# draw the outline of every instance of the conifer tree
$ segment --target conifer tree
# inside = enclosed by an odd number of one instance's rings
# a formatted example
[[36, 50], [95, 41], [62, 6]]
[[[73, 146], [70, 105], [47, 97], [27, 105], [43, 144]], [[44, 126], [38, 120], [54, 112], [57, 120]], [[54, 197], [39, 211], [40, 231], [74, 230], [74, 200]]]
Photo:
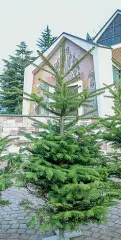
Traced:
[[[18, 48], [16, 49], [15, 54], [14, 56], [10, 56], [9, 59], [10, 60], [3, 60], [4, 62], [4, 68], [3, 72], [0, 77], [0, 86], [2, 91], [1, 92], [1, 100], [0, 98], [1, 107], [0, 112], [5, 111], [3, 112], [10, 113], [17, 113], [21, 114], [22, 102], [22, 95], [24, 80], [24, 71], [25, 67], [31, 63], [34, 59], [32, 56], [32, 51], [30, 51], [29, 52], [28, 47], [25, 42], [21, 42], [20, 45], [17, 45]], [[17, 88], [22, 90], [20, 94], [17, 89]]]
[[1, 191], [6, 189], [7, 188], [12, 185], [12, 183], [11, 179], [12, 179], [10, 175], [9, 168], [9, 166], [7, 166], [7, 162], [11, 161], [12, 158], [13, 160], [13, 156], [11, 154], [7, 154], [8, 147], [9, 147], [11, 143], [11, 139], [10, 138], [6, 136], [7, 137], [0, 138], [0, 205], [8, 205], [9, 203], [9, 199], [7, 200], [2, 199], [1, 195]]
[[[111, 146], [112, 150], [111, 152], [107, 154], [109, 164], [108, 165], [110, 174], [116, 177], [120, 177], [121, 179], [121, 85], [116, 83], [113, 87], [108, 87], [109, 89], [110, 94], [111, 92], [110, 98], [114, 99], [113, 100], [114, 105], [112, 107], [114, 111], [114, 115], [112, 116], [108, 116], [108, 118], [104, 120], [100, 120], [101, 124], [100, 126], [103, 127], [104, 131], [101, 134], [101, 138], [105, 141]], [[108, 95], [107, 97], [109, 97]]]
[[[35, 208], [36, 215], [29, 224], [34, 224], [36, 220], [40, 222], [40, 226], [42, 230], [48, 228], [59, 229], [60, 233], [60, 239], [64, 239], [64, 232], [66, 229], [73, 230], [77, 228], [81, 223], [83, 224], [89, 222], [97, 222], [99, 223], [104, 220], [108, 206], [115, 204], [113, 200], [120, 197], [121, 192], [120, 187], [115, 184], [109, 179], [108, 174], [106, 160], [104, 155], [101, 151], [100, 145], [97, 139], [97, 135], [92, 130], [96, 128], [97, 122], [86, 126], [80, 125], [82, 124], [78, 122], [86, 115], [69, 118], [69, 114], [81, 107], [86, 105], [99, 94], [104, 93], [104, 89], [89, 92], [85, 90], [79, 93], [78, 80], [80, 76], [78, 75], [73, 76], [71, 80], [68, 79], [68, 76], [76, 66], [91, 54], [92, 49], [74, 64], [68, 72], [65, 72], [64, 64], [65, 58], [64, 45], [62, 45], [61, 63], [60, 72], [57, 72], [51, 63], [40, 52], [40, 56], [43, 60], [43, 64], [49, 66], [49, 70], [36, 66], [37, 68], [50, 73], [54, 76], [56, 84], [48, 84], [45, 80], [40, 79], [40, 87], [44, 92], [44, 94], [51, 100], [47, 103], [43, 102], [43, 97], [34, 94], [30, 95], [26, 93], [26, 99], [37, 102], [42, 107], [54, 115], [46, 124], [35, 119], [33, 124], [38, 130], [31, 134], [27, 133], [24, 133], [29, 142], [28, 146], [23, 150], [25, 152], [20, 162], [16, 160], [16, 164], [18, 164], [18, 178], [28, 189], [35, 189], [35, 194], [44, 200], [44, 204], [37, 208]], [[51, 93], [47, 88], [43, 88], [42, 83], [54, 89]], [[77, 84], [75, 92], [70, 86], [74, 83]]]
[[38, 37], [37, 44], [36, 44], [38, 48], [39, 46], [39, 51], [40, 49], [43, 54], [52, 44], [56, 39], [56, 37], [53, 37], [51, 33], [51, 31], [48, 25], [47, 25], [46, 29], [41, 33], [41, 37], [39, 39]]

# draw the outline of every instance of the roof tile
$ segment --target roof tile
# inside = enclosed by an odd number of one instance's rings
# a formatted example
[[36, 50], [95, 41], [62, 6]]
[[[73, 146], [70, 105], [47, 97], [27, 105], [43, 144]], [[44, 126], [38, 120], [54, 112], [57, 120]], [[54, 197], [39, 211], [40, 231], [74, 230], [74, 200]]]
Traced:
[[112, 50], [112, 56], [115, 60], [121, 64], [121, 47], [117, 48]]

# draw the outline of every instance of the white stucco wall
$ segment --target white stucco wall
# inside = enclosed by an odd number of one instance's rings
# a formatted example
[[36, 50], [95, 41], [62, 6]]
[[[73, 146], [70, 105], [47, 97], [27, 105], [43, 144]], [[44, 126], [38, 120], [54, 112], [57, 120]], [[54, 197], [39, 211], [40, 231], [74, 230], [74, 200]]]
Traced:
[[[96, 88], [99, 89], [104, 87], [104, 84], [109, 85], [113, 84], [113, 79], [112, 62], [112, 53], [111, 49], [96, 47], [93, 53], [94, 60], [94, 64], [96, 83]], [[101, 117], [106, 117], [106, 115], [110, 115], [109, 116], [113, 115], [113, 109], [112, 111], [113, 102], [111, 98], [106, 97], [106, 96], [110, 96], [110, 94], [108, 90], [108, 88], [103, 95], [102, 93], [97, 99], [98, 103], [98, 109], [100, 118]]]
[[[33, 71], [35, 67], [31, 65], [30, 65], [25, 69], [24, 76], [24, 92], [29, 93], [27, 94], [31, 94], [32, 92], [33, 75]], [[29, 115], [30, 101], [23, 99], [22, 115]], [[29, 98], [28, 96], [24, 95], [24, 97]]]

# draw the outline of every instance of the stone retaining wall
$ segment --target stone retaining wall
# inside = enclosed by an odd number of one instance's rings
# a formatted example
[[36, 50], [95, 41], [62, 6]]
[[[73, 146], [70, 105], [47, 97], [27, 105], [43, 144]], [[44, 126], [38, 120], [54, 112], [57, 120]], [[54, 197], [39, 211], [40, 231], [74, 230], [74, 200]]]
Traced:
[[[32, 119], [30, 119], [30, 116], [14, 115], [0, 115], [0, 137], [4, 137], [9, 135], [15, 140], [13, 140], [11, 145], [8, 150], [10, 152], [18, 152], [20, 147], [20, 143], [22, 142], [26, 142], [26, 138], [19, 132], [22, 130], [26, 132], [31, 132], [35, 130], [36, 129], [32, 126], [33, 122]], [[42, 116], [44, 117], [36, 116], [31, 116], [31, 118], [35, 118], [35, 119], [40, 120], [44, 122], [46, 122], [49, 118], [50, 120], [50, 116], [48, 117]], [[110, 147], [106, 144], [104, 143], [102, 147], [104, 151], [105, 152], [110, 151]], [[82, 124], [85, 125], [95, 121], [96, 120], [86, 120], [82, 121]]]

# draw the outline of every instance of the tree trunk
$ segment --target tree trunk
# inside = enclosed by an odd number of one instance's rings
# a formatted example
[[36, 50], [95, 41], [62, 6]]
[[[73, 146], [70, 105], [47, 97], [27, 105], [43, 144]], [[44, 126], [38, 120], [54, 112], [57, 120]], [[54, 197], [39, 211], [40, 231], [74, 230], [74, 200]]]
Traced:
[[65, 240], [64, 234], [64, 230], [63, 229], [59, 229], [59, 240]]
[[63, 136], [64, 134], [64, 116], [61, 116], [60, 119], [60, 135]]

